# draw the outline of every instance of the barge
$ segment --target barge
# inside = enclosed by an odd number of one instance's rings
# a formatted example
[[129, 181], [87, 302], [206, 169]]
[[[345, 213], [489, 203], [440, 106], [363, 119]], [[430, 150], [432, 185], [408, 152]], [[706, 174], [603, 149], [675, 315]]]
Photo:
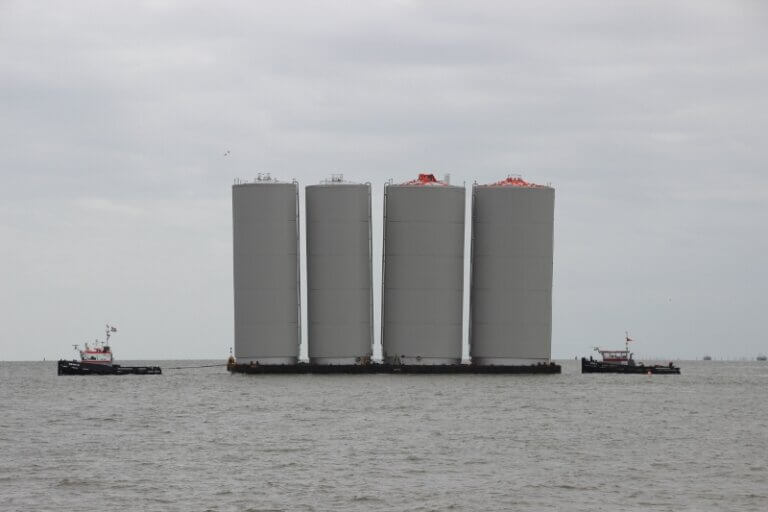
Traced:
[[125, 366], [114, 364], [113, 355], [109, 341], [111, 334], [118, 331], [114, 326], [106, 325], [105, 341], [95, 340], [94, 344], [86, 343], [81, 351], [78, 345], [73, 345], [75, 351], [79, 353], [81, 360], [58, 360], [57, 375], [125, 375], [129, 374], [144, 375], [158, 375], [163, 373], [159, 366]]
[[230, 373], [253, 374], [561, 374], [561, 366], [554, 363], [543, 363], [528, 365], [480, 365], [464, 364], [442, 365], [402, 365], [372, 362], [365, 364], [335, 365], [322, 365], [300, 362], [296, 364], [282, 365], [237, 364], [231, 358], [226, 368]]
[[625, 332], [625, 350], [605, 350], [598, 347], [593, 349], [602, 356], [602, 361], [594, 360], [590, 355], [589, 359], [582, 357], [581, 362], [581, 367], [582, 373], [612, 373], [635, 374], [680, 374], [680, 368], [676, 366], [671, 362], [666, 365], [647, 365], [635, 362], [633, 358], [633, 354], [629, 350], [629, 342], [633, 341]]

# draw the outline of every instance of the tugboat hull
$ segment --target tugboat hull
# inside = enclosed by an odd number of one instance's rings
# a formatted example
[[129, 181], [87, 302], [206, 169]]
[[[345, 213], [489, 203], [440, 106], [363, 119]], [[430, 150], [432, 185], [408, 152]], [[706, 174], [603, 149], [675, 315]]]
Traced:
[[680, 374], [680, 368], [671, 364], [667, 366], [659, 365], [651, 365], [647, 366], [642, 364], [634, 365], [625, 364], [609, 363], [582, 358], [581, 363], [582, 369], [582, 373], [612, 373], [635, 374]]
[[58, 363], [58, 375], [125, 375], [129, 374], [146, 375], [158, 375], [162, 374], [161, 368], [156, 366], [127, 366], [115, 365], [95, 364], [73, 361], [60, 360]]

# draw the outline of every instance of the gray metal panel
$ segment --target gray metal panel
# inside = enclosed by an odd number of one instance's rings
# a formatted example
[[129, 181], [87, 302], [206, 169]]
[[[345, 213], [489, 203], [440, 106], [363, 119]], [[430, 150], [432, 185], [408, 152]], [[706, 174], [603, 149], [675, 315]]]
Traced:
[[450, 364], [461, 362], [465, 191], [464, 187], [444, 186], [388, 185], [385, 191], [384, 261], [382, 305], [382, 335], [383, 355], [386, 362], [400, 361], [405, 364]]
[[473, 225], [470, 325], [470, 354], [474, 363], [485, 364], [549, 360], [551, 355], [552, 283], [554, 198], [554, 189], [549, 187], [533, 188], [506, 186], [474, 186], [473, 191]]
[[257, 362], [261, 364], [294, 363], [298, 360], [300, 339], [299, 318], [297, 185], [293, 183], [258, 182], [233, 186], [233, 232], [235, 327], [235, 356], [238, 363]]
[[353, 363], [361, 358], [370, 358], [372, 354], [372, 256], [370, 250], [370, 185], [364, 184], [333, 183], [306, 187], [308, 318], [308, 350], [310, 361], [317, 364], [334, 364]]
[[387, 185], [386, 189], [387, 193], [387, 220], [393, 222], [403, 221], [408, 223], [423, 222], [431, 222], [439, 226], [452, 223], [464, 225], [465, 212], [457, 208], [459, 200], [464, 205], [465, 188], [454, 186], [391, 185]]

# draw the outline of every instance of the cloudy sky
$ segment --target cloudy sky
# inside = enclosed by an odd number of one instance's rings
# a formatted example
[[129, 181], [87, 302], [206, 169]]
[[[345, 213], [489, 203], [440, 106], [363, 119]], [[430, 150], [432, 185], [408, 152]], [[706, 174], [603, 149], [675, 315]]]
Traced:
[[114, 344], [117, 358], [225, 358], [233, 341], [231, 183], [267, 170], [279, 178], [312, 185], [333, 172], [374, 184], [375, 282], [380, 271], [380, 196], [384, 180], [404, 181], [422, 170], [451, 174], [453, 183], [492, 182], [512, 173], [556, 187], [553, 353], [556, 358], [587, 354], [594, 344], [620, 346], [625, 328], [637, 339], [636, 352], [667, 357], [749, 356], [768, 351], [765, 317], [768, 310], [768, 6], [761, 1], [515, 2], [501, 1], [197, 2], [193, 1], [45, 2], [0, 1], [0, 360], [53, 358], [72, 355], [71, 345], [100, 336], [107, 320], [120, 328]]

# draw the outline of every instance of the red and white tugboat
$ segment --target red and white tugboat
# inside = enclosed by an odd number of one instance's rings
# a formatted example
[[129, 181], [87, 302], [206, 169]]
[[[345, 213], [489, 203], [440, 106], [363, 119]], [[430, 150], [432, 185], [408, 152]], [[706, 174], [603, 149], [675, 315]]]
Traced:
[[105, 341], [96, 340], [91, 344], [86, 342], [82, 351], [77, 344], [72, 346], [79, 353], [80, 361], [74, 360], [70, 361], [64, 360], [58, 360], [58, 375], [91, 375], [153, 374], [161, 374], [161, 368], [152, 366], [132, 367], [117, 365], [113, 363], [113, 356], [109, 341], [112, 333], [117, 332], [116, 328], [107, 324], [105, 331]]
[[113, 366], [113, 358], [109, 342], [112, 333], [118, 331], [114, 326], [106, 325], [104, 341], [95, 340], [92, 346], [87, 341], [84, 345], [84, 350], [79, 350], [78, 345], [74, 345], [75, 350], [79, 352], [81, 361], [81, 365], [95, 368], [96, 369]]
[[600, 349], [598, 346], [593, 349], [602, 356], [602, 361], [596, 361], [590, 355], [589, 359], [582, 357], [582, 373], [610, 373], [657, 374], [680, 374], [680, 368], [675, 366], [671, 361], [668, 365], [645, 365], [642, 363], [636, 363], [633, 358], [633, 353], [629, 351], [629, 342], [634, 341], [625, 333], [625, 350]]

